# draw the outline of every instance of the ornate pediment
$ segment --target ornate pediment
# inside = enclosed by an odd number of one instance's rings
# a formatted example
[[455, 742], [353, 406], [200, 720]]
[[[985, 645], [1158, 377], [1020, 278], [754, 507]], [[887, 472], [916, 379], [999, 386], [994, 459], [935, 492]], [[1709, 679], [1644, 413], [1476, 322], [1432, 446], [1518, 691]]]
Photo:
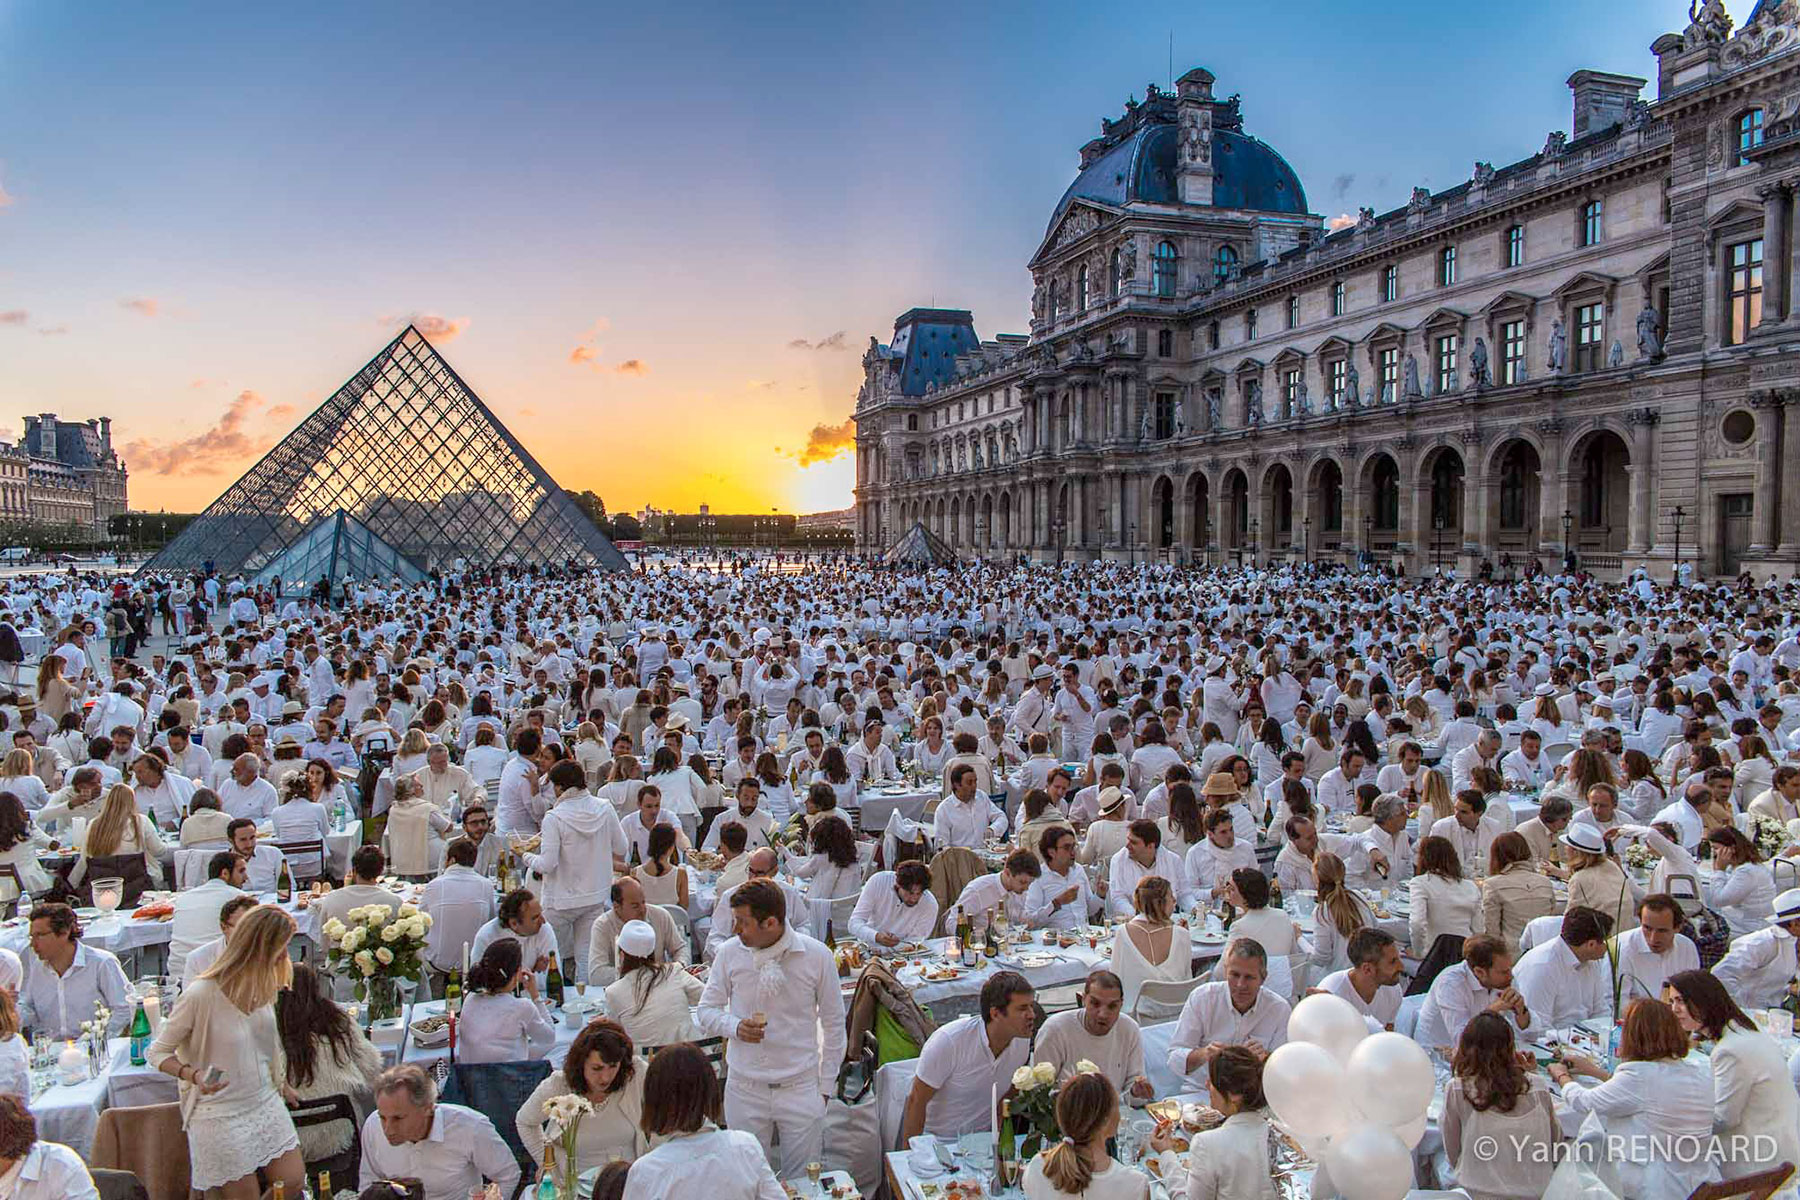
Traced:
[[1497, 295], [1485, 305], [1481, 311], [1488, 315], [1507, 310], [1522, 310], [1529, 311], [1537, 304], [1536, 298], [1515, 290], [1506, 290]]
[[1551, 293], [1559, 298], [1582, 292], [1611, 289], [1617, 282], [1616, 278], [1596, 272], [1583, 270], [1574, 275]]
[[1428, 315], [1422, 323], [1424, 328], [1461, 327], [1467, 319], [1467, 314], [1448, 307], [1440, 307]]
[[1077, 201], [1071, 205], [1048, 235], [1033, 258], [1032, 265], [1036, 265], [1049, 256], [1055, 255], [1088, 238], [1105, 225], [1116, 214], [1113, 210], [1085, 201]]

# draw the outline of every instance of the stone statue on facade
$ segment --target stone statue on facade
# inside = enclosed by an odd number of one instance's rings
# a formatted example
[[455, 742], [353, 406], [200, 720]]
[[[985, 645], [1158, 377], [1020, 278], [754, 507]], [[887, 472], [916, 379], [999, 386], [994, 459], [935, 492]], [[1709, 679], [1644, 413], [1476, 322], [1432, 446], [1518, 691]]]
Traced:
[[1031, 309], [1034, 320], [1042, 320], [1046, 314], [1046, 308], [1048, 300], [1046, 284], [1040, 279], [1034, 287], [1031, 304]]
[[1302, 379], [1297, 382], [1294, 404], [1295, 414], [1302, 416], [1311, 415], [1308, 383]]
[[975, 470], [981, 470], [983, 467], [983, 460], [982, 447], [980, 442], [975, 442], [971, 448], [971, 468]]
[[1185, 416], [1184, 405], [1178, 399], [1173, 405], [1173, 423], [1174, 435], [1177, 439], [1186, 437], [1188, 430]]
[[1547, 348], [1548, 366], [1551, 373], [1560, 374], [1566, 369], [1567, 355], [1567, 338], [1561, 319], [1553, 319]]
[[1484, 188], [1492, 182], [1496, 173], [1495, 169], [1490, 162], [1478, 161], [1473, 165], [1472, 182], [1475, 186]]
[[1249, 385], [1246, 398], [1246, 413], [1247, 423], [1253, 427], [1260, 426], [1263, 421], [1263, 403], [1262, 386], [1260, 381], [1252, 380]]
[[1607, 365], [1610, 369], [1624, 366], [1625, 356], [1624, 348], [1621, 340], [1615, 338], [1609, 349]]
[[1704, 44], [1719, 45], [1729, 39], [1732, 27], [1732, 20], [1722, 0], [1690, 0], [1690, 25], [1684, 32], [1683, 38], [1688, 48]]
[[1402, 393], [1404, 399], [1411, 400], [1420, 399], [1423, 395], [1416, 356], [1410, 350], [1404, 358]]
[[1470, 353], [1470, 384], [1475, 390], [1479, 391], [1492, 385], [1488, 352], [1483, 338], [1477, 337]]
[[1092, 347], [1084, 337], [1076, 340], [1071, 348], [1070, 361], [1075, 362], [1088, 362], [1093, 360], [1095, 356]]
[[1119, 277], [1117, 281], [1117, 287], [1120, 292], [1126, 291], [1128, 286], [1135, 278], [1137, 259], [1135, 240], [1128, 240], [1121, 247], [1119, 259]]
[[1360, 232], [1365, 232], [1373, 229], [1376, 223], [1376, 214], [1373, 207], [1359, 207], [1356, 229]]
[[1152, 425], [1152, 414], [1150, 409], [1147, 405], [1142, 409], [1139, 427], [1139, 441], [1146, 442], [1151, 441]]
[[1343, 403], [1347, 408], [1356, 409], [1361, 404], [1360, 377], [1355, 363], [1352, 358], [1346, 362], [1346, 383]]
[[1006, 441], [1006, 456], [1008, 462], [1014, 462], [1018, 460], [1019, 456], [1019, 446], [1016, 434], [1008, 433]]
[[1221, 394], [1219, 390], [1214, 389], [1207, 391], [1205, 398], [1208, 418], [1208, 429], [1213, 432], [1222, 428], [1221, 407]]
[[1638, 351], [1641, 359], [1651, 361], [1659, 361], [1664, 355], [1663, 347], [1664, 329], [1661, 314], [1653, 305], [1646, 304], [1636, 321]]

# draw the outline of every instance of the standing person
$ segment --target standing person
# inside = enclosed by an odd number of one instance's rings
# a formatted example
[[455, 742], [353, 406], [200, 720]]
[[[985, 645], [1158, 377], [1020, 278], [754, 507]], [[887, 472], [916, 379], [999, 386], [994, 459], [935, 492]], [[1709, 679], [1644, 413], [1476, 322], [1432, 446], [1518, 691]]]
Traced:
[[623, 1200], [665, 1200], [680, 1195], [705, 1196], [712, 1200], [786, 1200], [786, 1192], [777, 1180], [756, 1137], [740, 1128], [720, 1129], [721, 1110], [718, 1081], [712, 1065], [698, 1046], [684, 1043], [659, 1050], [645, 1071], [641, 1128], [646, 1140], [655, 1147], [632, 1164], [624, 1185]]
[[[525, 969], [520, 941], [505, 936], [488, 944], [477, 962], [472, 965], [466, 979], [470, 992], [463, 1004], [460, 1024], [462, 1031], [460, 1058], [465, 1063], [516, 1062], [540, 1058], [555, 1045], [555, 1029], [539, 997], [536, 974]], [[513, 994], [521, 986], [525, 995]]]
[[543, 907], [564, 964], [564, 973], [571, 978], [586, 979], [586, 964], [575, 962], [577, 948], [586, 947], [594, 920], [606, 909], [615, 868], [623, 863], [630, 851], [614, 807], [589, 793], [581, 765], [566, 759], [549, 769], [548, 784], [556, 796], [555, 805], [543, 816], [540, 852], [525, 856], [529, 866], [543, 877]]
[[263, 1194], [256, 1173], [284, 1182], [290, 1195], [300, 1195], [304, 1171], [295, 1128], [285, 1103], [297, 1097], [274, 1070], [280, 1054], [273, 1000], [293, 979], [288, 947], [294, 932], [293, 920], [279, 908], [264, 906], [246, 915], [219, 960], [196, 981], [165, 1021], [147, 1056], [151, 1065], [182, 1083], [182, 1112], [188, 1137], [192, 1187], [217, 1190], [227, 1200], [253, 1200]]
[[1540, 1078], [1526, 1072], [1517, 1055], [1513, 1026], [1500, 1014], [1486, 1010], [1474, 1015], [1462, 1031], [1453, 1062], [1453, 1082], [1446, 1092], [1442, 1128], [1445, 1154], [1458, 1186], [1475, 1200], [1509, 1200], [1543, 1195], [1558, 1160], [1555, 1151], [1564, 1136], [1548, 1089]]
[[734, 937], [719, 947], [697, 1010], [702, 1033], [729, 1038], [724, 1106], [729, 1126], [751, 1131], [770, 1153], [773, 1137], [780, 1134], [782, 1175], [790, 1178], [821, 1153], [826, 1096], [832, 1092], [845, 1047], [845, 1012], [832, 951], [787, 923], [787, 896], [773, 880], [750, 879], [729, 898]]
[[1800, 1163], [1800, 1101], [1781, 1045], [1766, 1033], [1761, 1032], [1715, 976], [1704, 970], [1686, 970], [1669, 977], [1670, 1005], [1676, 1019], [1690, 1036], [1716, 1042], [1709, 1059], [1713, 1080], [1713, 1129], [1727, 1157], [1728, 1175], [1736, 1176], [1770, 1169], [1781, 1163]]
[[1105, 1075], [1094, 1072], [1073, 1075], [1057, 1094], [1055, 1108], [1063, 1138], [1032, 1160], [1025, 1169], [1021, 1188], [1028, 1200], [1146, 1200], [1150, 1194], [1148, 1177], [1114, 1159], [1107, 1146], [1117, 1132], [1120, 1120], [1118, 1092]]

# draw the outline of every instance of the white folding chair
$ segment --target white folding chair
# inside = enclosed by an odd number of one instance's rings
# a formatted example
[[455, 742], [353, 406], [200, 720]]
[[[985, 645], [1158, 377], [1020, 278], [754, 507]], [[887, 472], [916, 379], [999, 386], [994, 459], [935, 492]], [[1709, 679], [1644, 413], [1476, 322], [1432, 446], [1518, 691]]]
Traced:
[[1178, 1016], [1191, 992], [1204, 981], [1203, 975], [1186, 980], [1148, 980], [1143, 983], [1132, 1009], [1132, 1018], [1142, 1024], [1172, 1019]]

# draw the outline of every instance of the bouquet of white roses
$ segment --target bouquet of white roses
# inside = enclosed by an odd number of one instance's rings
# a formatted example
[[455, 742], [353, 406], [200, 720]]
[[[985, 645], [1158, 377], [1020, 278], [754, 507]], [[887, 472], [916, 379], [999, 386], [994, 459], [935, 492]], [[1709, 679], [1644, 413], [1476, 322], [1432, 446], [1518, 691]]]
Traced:
[[1021, 1151], [1021, 1161], [1030, 1161], [1041, 1147], [1056, 1143], [1062, 1136], [1055, 1112], [1056, 1070], [1048, 1061], [1017, 1068], [1011, 1080], [1016, 1093], [1010, 1104], [1010, 1112], [1023, 1123]]
[[421, 977], [423, 956], [431, 918], [412, 905], [402, 905], [397, 912], [380, 903], [348, 910], [343, 921], [334, 918], [326, 923], [322, 931], [328, 945], [328, 960], [334, 971], [346, 974], [354, 980], [354, 996], [359, 1000], [370, 1000], [372, 1020], [397, 1015], [398, 1002], [391, 984], [402, 979], [416, 983]]
[[579, 1127], [584, 1117], [593, 1113], [592, 1104], [586, 1097], [571, 1093], [552, 1097], [544, 1102], [542, 1109], [546, 1139], [559, 1139], [561, 1146], [561, 1159], [557, 1169], [559, 1194], [573, 1195], [573, 1185], [578, 1176], [576, 1154]]
[[1790, 843], [1786, 825], [1777, 819], [1758, 814], [1749, 814], [1747, 832], [1763, 860], [1768, 861], [1780, 856]]
[[1627, 866], [1639, 870], [1652, 870], [1660, 860], [1660, 855], [1642, 842], [1633, 842], [1624, 849], [1622, 857]]

